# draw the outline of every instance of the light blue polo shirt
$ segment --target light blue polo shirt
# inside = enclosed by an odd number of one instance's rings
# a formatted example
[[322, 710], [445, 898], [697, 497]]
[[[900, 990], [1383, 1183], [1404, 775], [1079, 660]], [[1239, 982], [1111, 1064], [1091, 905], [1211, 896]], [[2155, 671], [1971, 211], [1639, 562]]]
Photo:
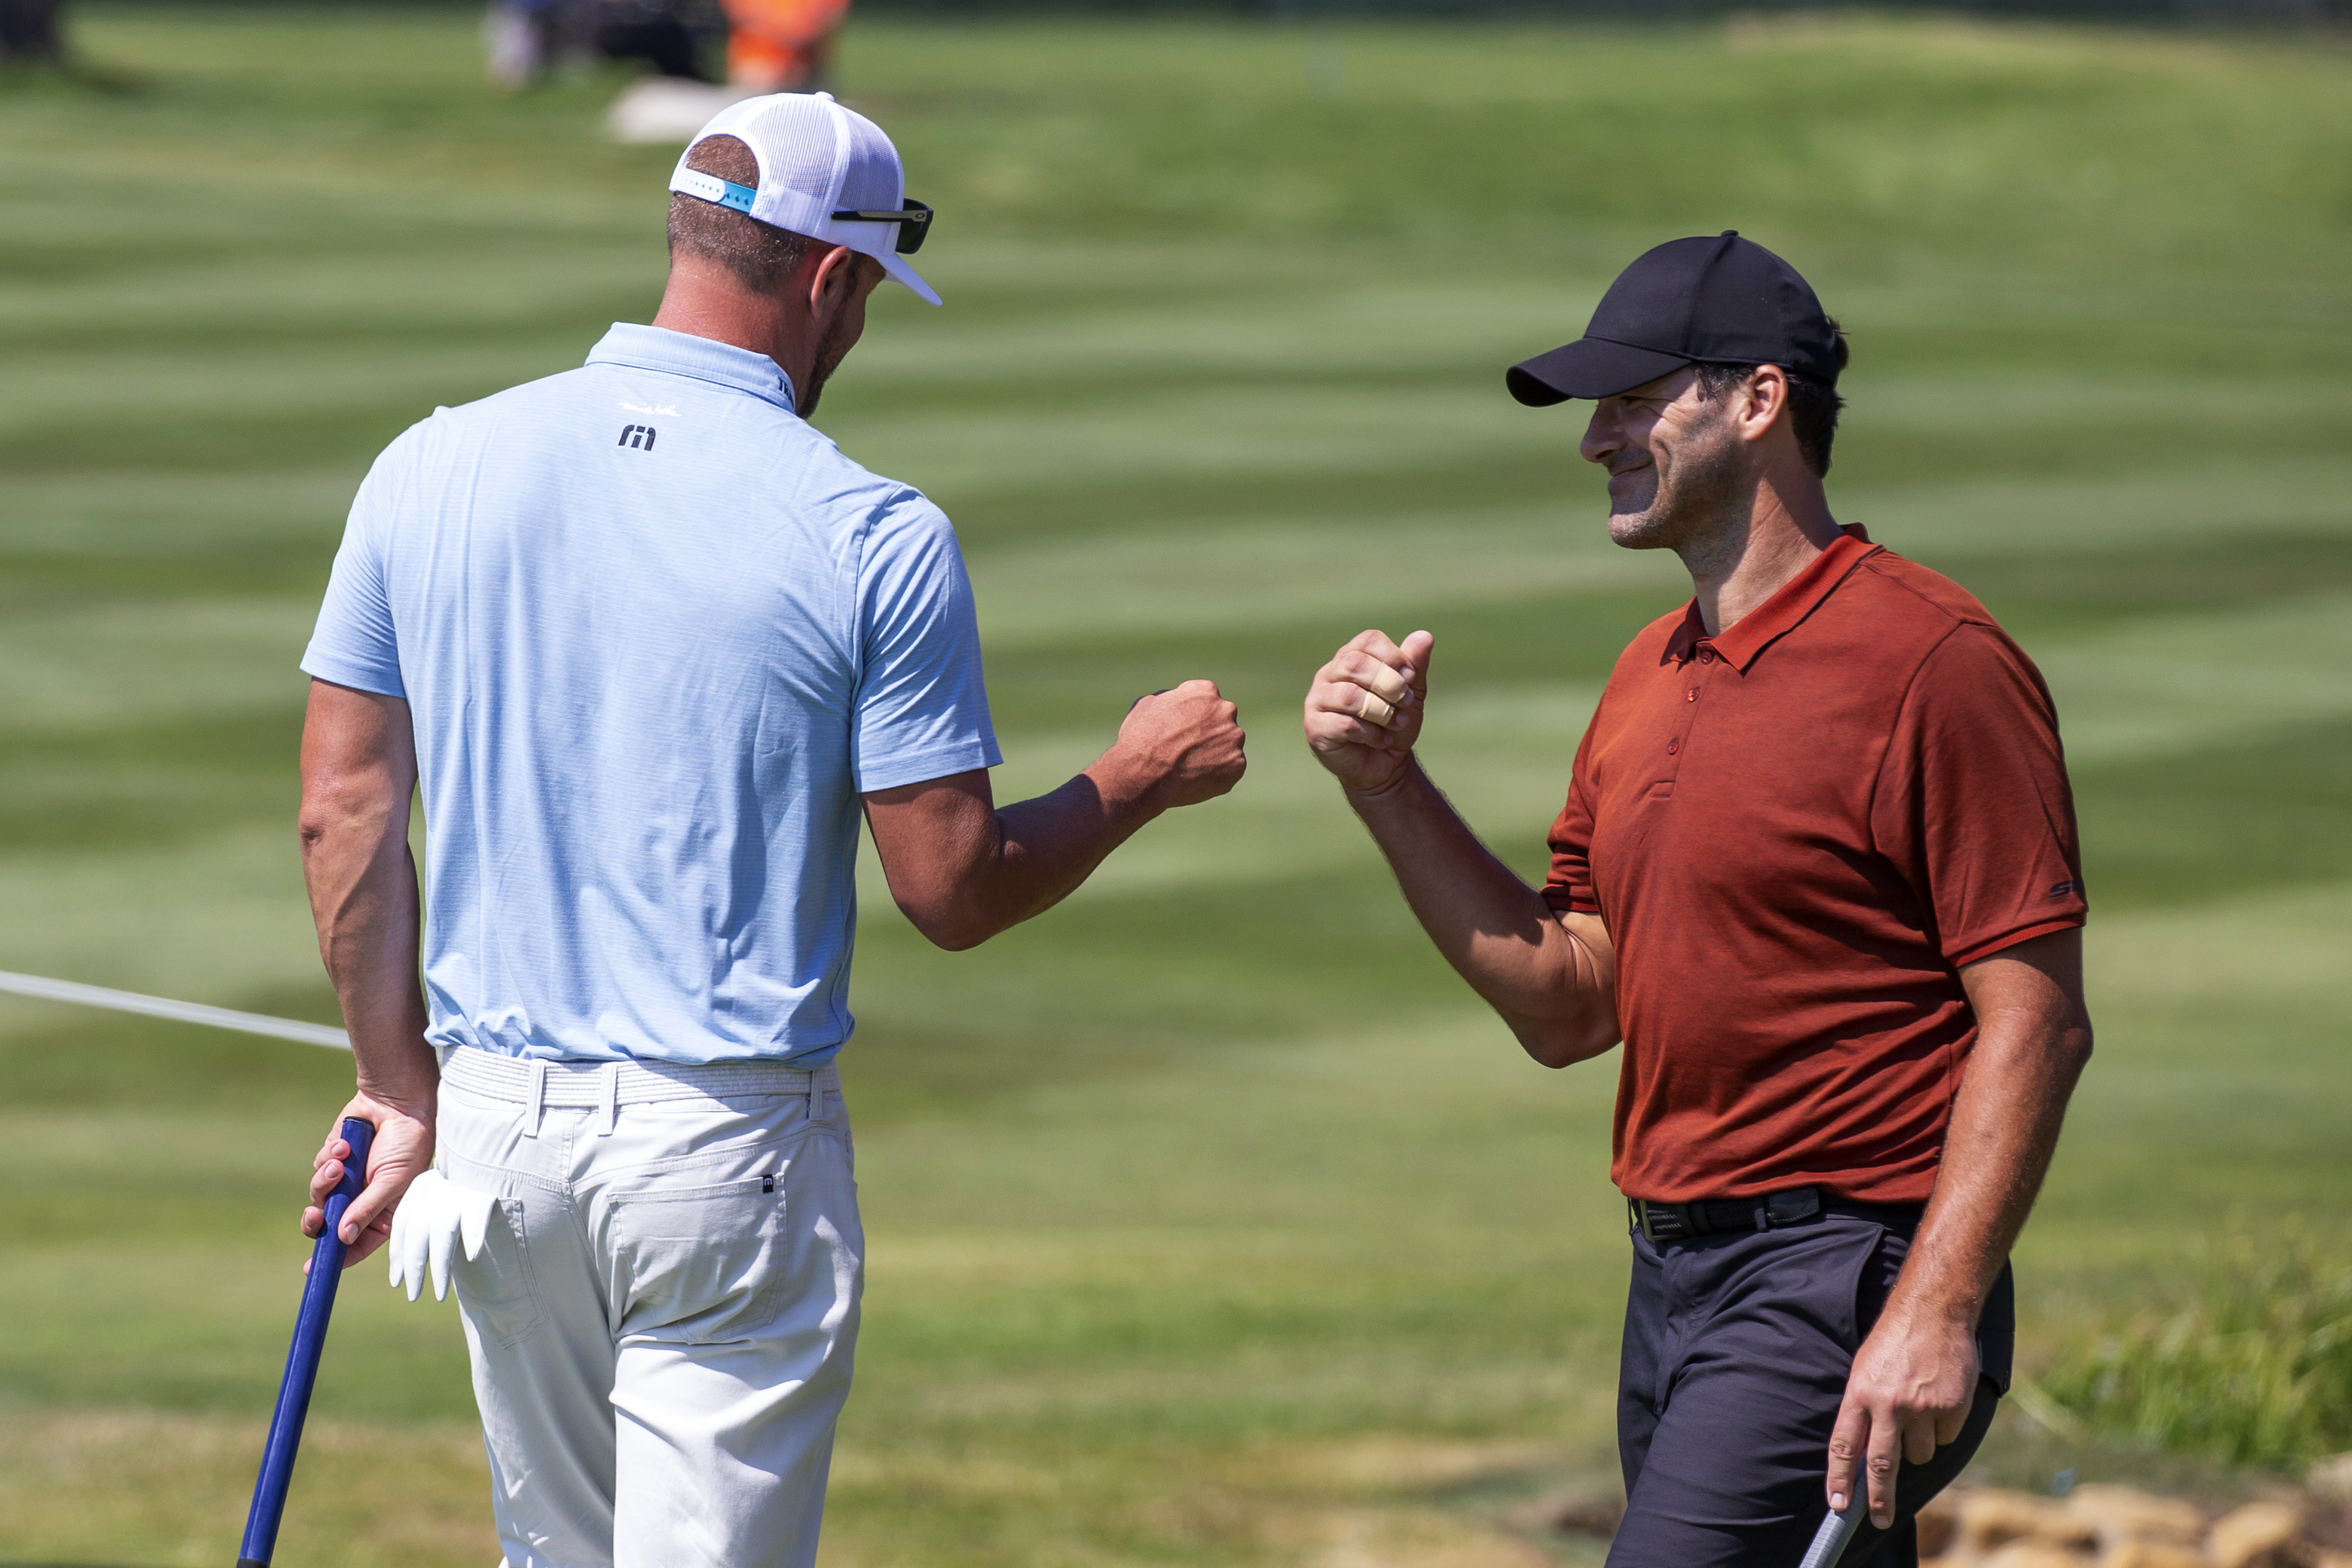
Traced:
[[949, 520], [914, 488], [869, 474], [795, 414], [793, 391], [773, 361], [754, 352], [647, 326], [614, 325], [581, 368], [432, 415], [383, 451], [357, 494], [303, 670], [323, 681], [406, 699], [414, 717], [428, 841], [424, 973], [433, 1042], [541, 1059], [828, 1061], [846, 1039], [860, 794], [996, 765], [970, 585]]

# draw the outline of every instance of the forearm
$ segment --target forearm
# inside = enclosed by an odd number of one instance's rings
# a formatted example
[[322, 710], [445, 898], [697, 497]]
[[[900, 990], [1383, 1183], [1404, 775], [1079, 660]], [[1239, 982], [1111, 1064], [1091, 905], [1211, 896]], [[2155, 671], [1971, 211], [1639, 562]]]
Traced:
[[2066, 965], [2080, 939], [2070, 932], [2057, 941], [2059, 977], [2053, 979], [2021, 960], [2010, 960], [2011, 988], [2029, 990], [1995, 1008], [1979, 1007], [1979, 1029], [1953, 1110], [1937, 1179], [1893, 1302], [1974, 1323], [1986, 1292], [2000, 1271], [2030, 1213], [2056, 1147], [2067, 1103], [2091, 1051], [2091, 1027]]
[[1936, 1189], [1920, 1226], [1898, 1290], [1910, 1304], [1973, 1324], [1988, 1290], [1999, 1274], [2025, 1223], [2054, 1152], [2066, 1100], [2079, 1069], [2036, 1041], [2027, 1050], [2001, 1040], [1990, 1051], [1980, 1040], [1956, 1103]]
[[1892, 1523], [1897, 1461], [1923, 1463], [1960, 1435], [1977, 1399], [1982, 1369], [1974, 1336], [1986, 1298], [2027, 1218], [2053, 1152], [2067, 1101], [2091, 1051], [2091, 1030], [2082, 996], [2080, 932], [2067, 929], [2023, 942], [1960, 970], [1960, 980], [1978, 1021], [1978, 1035], [1953, 1106], [1937, 1180], [1895, 1288], [1856, 1356], [1829, 1445], [1826, 1489], [1831, 1509], [1840, 1509], [1864, 1474], [1872, 1518], [1882, 1531]]
[[1414, 761], [1384, 788], [1371, 791], [1347, 790], [1348, 799], [1384, 854], [1412, 912], [1443, 956], [1508, 1025], [1532, 1057], [1552, 1067], [1604, 1052], [1620, 1038], [1613, 1003], [1613, 955], [1574, 935], [1542, 898], [1485, 846]]
[[1192, 681], [1139, 700], [1121, 725], [1118, 740], [1084, 772], [1047, 795], [997, 810], [985, 769], [868, 792], [864, 796], [869, 826], [895, 900], [911, 922], [935, 944], [951, 950], [969, 948], [1055, 904], [1076, 887], [1116, 847], [1161, 812], [1217, 797], [1230, 789], [1244, 771], [1244, 741], [1233, 707], [1208, 681]]
[[420, 915], [415, 864], [407, 843], [405, 803], [396, 818], [381, 803], [330, 800], [307, 802], [302, 827], [304, 867], [322, 959], [336, 991], [353, 1046], [359, 1089], [367, 1095], [413, 1110], [431, 1107], [437, 1092], [437, 1066], [424, 1036], [427, 1018], [418, 977]]
[[1047, 794], [1008, 805], [995, 811], [995, 835], [956, 885], [961, 910], [953, 946], [971, 946], [1053, 906], [1076, 889], [1116, 848], [1160, 812], [1152, 789], [1119, 765], [1115, 754], [1108, 753], [1089, 768]]
[[[424, 1036], [427, 1019], [418, 977], [420, 915], [415, 870], [407, 841], [410, 803], [418, 776], [413, 729], [405, 699], [313, 680], [303, 735], [299, 833], [304, 872], [322, 958], [338, 995], [354, 1051], [358, 1092], [337, 1118], [357, 1116], [377, 1129], [367, 1160], [365, 1186], [341, 1220], [347, 1269], [373, 1252], [386, 1239], [395, 1207], [414, 1179], [433, 1163], [438, 1082], [437, 1065]], [[326, 1199], [342, 1177], [351, 1147], [333, 1130], [314, 1157], [305, 1235], [321, 1234]]]

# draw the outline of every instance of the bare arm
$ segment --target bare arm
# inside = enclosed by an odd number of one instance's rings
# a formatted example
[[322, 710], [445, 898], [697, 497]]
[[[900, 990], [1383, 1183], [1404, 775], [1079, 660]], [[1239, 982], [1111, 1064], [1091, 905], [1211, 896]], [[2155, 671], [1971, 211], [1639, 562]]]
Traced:
[[1973, 1335], [1983, 1303], [2024, 1224], [2053, 1154], [2069, 1097], [2092, 1051], [2092, 1030], [2083, 996], [2080, 930], [2069, 929], [2021, 943], [1959, 971], [1979, 1030], [1954, 1108], [1936, 1186], [1895, 1290], [1854, 1363], [1831, 1444], [1828, 1485], [1832, 1510], [1843, 1509], [1859, 1461], [1867, 1469], [1870, 1512], [1882, 1529], [1893, 1516], [1895, 1470], [1904, 1457], [1917, 1464], [1959, 1435], [1974, 1398], [1979, 1370]]
[[1244, 737], [1233, 707], [1208, 681], [1194, 681], [1141, 700], [1131, 709], [1114, 745], [1088, 768], [1048, 794], [998, 810], [984, 769], [867, 794], [863, 798], [878, 855], [897, 904], [928, 938], [950, 951], [968, 948], [1050, 907], [1076, 888], [1110, 852], [1148, 821], [1166, 810], [1229, 792], [1244, 771]]
[[426, 1016], [419, 978], [420, 921], [415, 869], [408, 843], [410, 804], [417, 770], [408, 706], [398, 699], [313, 681], [301, 749], [302, 798], [299, 825], [305, 876], [322, 958], [341, 1003], [356, 1061], [357, 1093], [337, 1116], [314, 1163], [310, 1206], [302, 1217], [305, 1234], [316, 1236], [324, 1223], [320, 1205], [341, 1179], [349, 1149], [338, 1134], [341, 1119], [355, 1116], [377, 1126], [365, 1186], [341, 1225], [349, 1266], [375, 1250], [388, 1237], [393, 1211], [411, 1181], [432, 1163], [438, 1074], [434, 1053], [424, 1039]]
[[1501, 1017], [1532, 1059], [1555, 1068], [1604, 1052], [1621, 1039], [1615, 1010], [1613, 947], [1599, 916], [1558, 914], [1480, 842], [1412, 755], [1425, 711], [1427, 671], [1434, 638], [1418, 631], [1398, 644], [1370, 630], [1350, 642], [1317, 675], [1307, 698], [1304, 724], [1309, 747], [1334, 775], [1391, 865], [1410, 906], [1444, 956]]

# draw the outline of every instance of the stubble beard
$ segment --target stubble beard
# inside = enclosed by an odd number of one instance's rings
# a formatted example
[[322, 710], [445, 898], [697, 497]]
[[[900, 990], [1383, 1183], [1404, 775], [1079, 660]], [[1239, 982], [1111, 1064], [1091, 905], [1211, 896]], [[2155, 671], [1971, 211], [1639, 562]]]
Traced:
[[1718, 416], [1692, 430], [1669, 464], [1657, 467], [1657, 486], [1646, 507], [1638, 511], [1612, 511], [1608, 523], [1613, 543], [1633, 549], [1670, 549], [1694, 565], [1694, 557], [1712, 557], [1744, 530], [1748, 508], [1740, 503], [1750, 484], [1739, 443], [1727, 420]]
[[843, 341], [848, 335], [845, 323], [835, 322], [820, 340], [813, 361], [809, 386], [795, 411], [803, 421], [812, 419], [819, 404], [823, 390], [833, 373], [845, 358], [850, 346]]

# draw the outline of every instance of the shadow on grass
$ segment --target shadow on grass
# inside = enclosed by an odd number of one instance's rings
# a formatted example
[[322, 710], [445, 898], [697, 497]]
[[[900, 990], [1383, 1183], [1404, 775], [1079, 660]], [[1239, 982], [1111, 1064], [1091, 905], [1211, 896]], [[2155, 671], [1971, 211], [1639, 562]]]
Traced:
[[[45, 92], [58, 96], [87, 94], [107, 97], [126, 97], [142, 93], [152, 86], [151, 78], [141, 73], [70, 57], [59, 64], [34, 64], [15, 62], [0, 65], [0, 94], [29, 96]], [[0, 1568], [17, 1568], [13, 1564], [0, 1564]]]

